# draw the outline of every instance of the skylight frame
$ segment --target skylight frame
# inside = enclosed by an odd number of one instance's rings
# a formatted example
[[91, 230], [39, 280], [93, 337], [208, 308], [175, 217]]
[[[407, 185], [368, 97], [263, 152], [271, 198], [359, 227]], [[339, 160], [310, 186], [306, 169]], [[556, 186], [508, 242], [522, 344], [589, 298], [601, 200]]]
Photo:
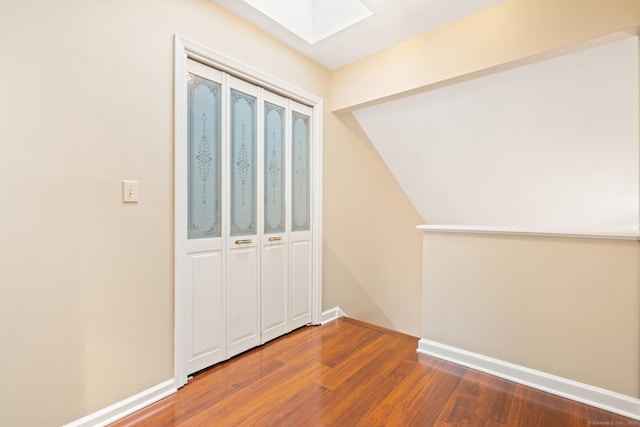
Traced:
[[360, 0], [242, 0], [248, 5], [271, 19], [309, 44], [312, 45], [353, 25], [369, 17], [373, 16], [373, 12], [366, 7]]

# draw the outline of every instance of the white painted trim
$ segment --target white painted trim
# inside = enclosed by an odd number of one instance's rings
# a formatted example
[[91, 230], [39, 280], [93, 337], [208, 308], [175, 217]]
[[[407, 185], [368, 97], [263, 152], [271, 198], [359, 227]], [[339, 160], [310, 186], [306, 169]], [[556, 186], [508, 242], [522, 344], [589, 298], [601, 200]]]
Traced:
[[337, 306], [333, 308], [325, 311], [324, 311], [321, 316], [320, 324], [324, 324], [342, 317], [348, 317], [341, 309], [341, 308]]
[[[174, 132], [174, 297], [174, 379], [177, 389], [187, 383], [186, 328], [186, 299], [184, 294], [186, 281], [186, 267], [183, 257], [187, 231], [179, 224], [185, 224], [187, 215], [186, 195], [177, 189], [186, 188], [186, 163], [185, 139], [187, 90], [185, 84], [187, 73], [187, 60], [191, 59], [303, 104], [312, 108], [313, 155], [312, 182], [312, 248], [313, 252], [312, 301], [312, 323], [317, 324], [321, 323], [322, 313], [322, 207], [323, 99], [297, 87], [176, 34], [174, 40]], [[185, 117], [179, 120], [182, 113]]]
[[425, 354], [515, 382], [608, 411], [638, 420], [640, 420], [640, 400], [632, 397], [546, 373], [454, 347], [425, 339], [420, 339], [418, 345], [417, 352]]
[[315, 107], [322, 104], [322, 99], [315, 95], [268, 74], [255, 69], [245, 64], [190, 40], [182, 36], [175, 34], [176, 45], [181, 47], [183, 52], [187, 57], [196, 61], [210, 66], [245, 81], [264, 88], [270, 91], [283, 96], [312, 107]]
[[[187, 210], [186, 191], [177, 191], [181, 188], [186, 188], [186, 170], [187, 157], [185, 140], [187, 120], [186, 116], [187, 104], [187, 91], [184, 84], [187, 74], [187, 53], [182, 39], [176, 36], [174, 42], [174, 182], [174, 336], [174, 378], [177, 388], [182, 387], [187, 381], [187, 339], [187, 312], [185, 290], [187, 268], [185, 260], [187, 230], [176, 224], [185, 224], [187, 220]], [[183, 119], [178, 119], [179, 115], [183, 115]]]
[[137, 394], [65, 425], [62, 427], [103, 427], [125, 417], [176, 392], [175, 382], [171, 379], [143, 391]]
[[420, 225], [416, 228], [425, 232], [465, 233], [476, 234], [495, 234], [518, 235], [524, 235], [554, 237], [567, 237], [590, 238], [604, 239], [635, 240], [640, 241], [640, 230], [594, 230], [550, 229], [528, 229], [501, 227], [479, 226], [440, 225]]
[[311, 224], [312, 230], [312, 299], [313, 306], [312, 319], [313, 324], [320, 324], [321, 320], [322, 306], [322, 269], [323, 219], [322, 215], [323, 209], [323, 176], [322, 172], [323, 168], [323, 122], [322, 118], [323, 110], [323, 100], [317, 99], [312, 111], [312, 173], [312, 180], [311, 184], [312, 198]]

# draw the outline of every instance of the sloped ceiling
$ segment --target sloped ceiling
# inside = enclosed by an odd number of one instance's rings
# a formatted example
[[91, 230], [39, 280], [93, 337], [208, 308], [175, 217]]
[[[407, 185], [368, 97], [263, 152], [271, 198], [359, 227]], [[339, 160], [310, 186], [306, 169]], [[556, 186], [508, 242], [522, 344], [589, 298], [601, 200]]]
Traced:
[[356, 111], [355, 116], [427, 224], [434, 224], [541, 228], [638, 229], [638, 38], [630, 36], [624, 40], [588, 49]]

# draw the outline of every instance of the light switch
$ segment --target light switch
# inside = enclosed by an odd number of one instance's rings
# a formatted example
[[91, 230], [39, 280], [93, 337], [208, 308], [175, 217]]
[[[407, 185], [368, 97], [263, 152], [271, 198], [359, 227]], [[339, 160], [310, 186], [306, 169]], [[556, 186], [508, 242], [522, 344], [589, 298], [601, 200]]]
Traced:
[[123, 202], [128, 203], [137, 203], [139, 200], [139, 196], [138, 181], [124, 180], [123, 183]]

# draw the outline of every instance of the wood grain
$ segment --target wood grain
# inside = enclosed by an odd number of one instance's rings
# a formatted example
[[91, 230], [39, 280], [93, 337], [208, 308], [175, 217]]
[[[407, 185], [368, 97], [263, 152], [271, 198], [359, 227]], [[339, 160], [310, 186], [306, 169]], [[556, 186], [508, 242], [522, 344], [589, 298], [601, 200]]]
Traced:
[[112, 425], [116, 427], [131, 426], [399, 426], [539, 426], [640, 425], [639, 422], [421, 354], [416, 352], [417, 338], [347, 318], [342, 318], [322, 326], [303, 328], [202, 372], [176, 393]]

